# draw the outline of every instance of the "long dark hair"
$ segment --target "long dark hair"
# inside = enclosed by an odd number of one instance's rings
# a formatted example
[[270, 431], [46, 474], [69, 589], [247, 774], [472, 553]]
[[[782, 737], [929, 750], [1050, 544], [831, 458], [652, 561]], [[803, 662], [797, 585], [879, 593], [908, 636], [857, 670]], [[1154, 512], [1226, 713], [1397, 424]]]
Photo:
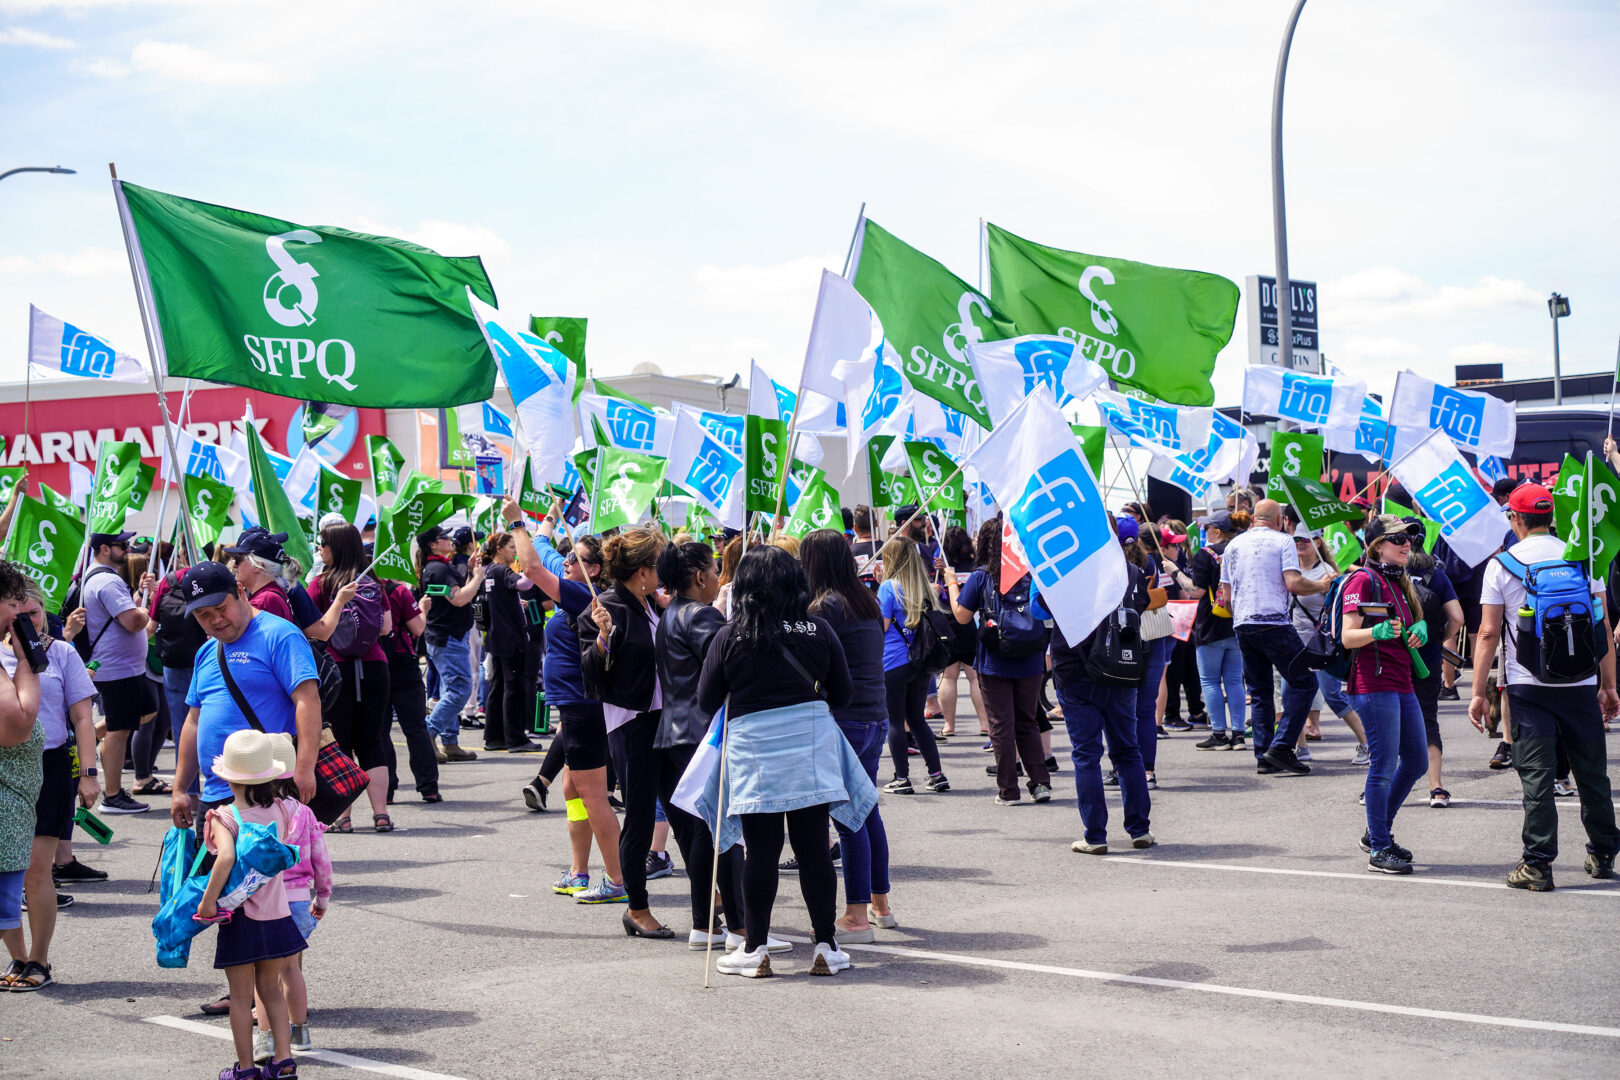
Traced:
[[946, 563], [955, 571], [964, 572], [972, 569], [974, 565], [974, 547], [972, 538], [964, 527], [952, 525], [945, 530], [941, 544], [941, 550]]
[[337, 591], [357, 577], [366, 564], [364, 546], [359, 530], [352, 525], [346, 523], [328, 526], [320, 535], [321, 543], [329, 548], [332, 558], [321, 574], [322, 589], [329, 600]]
[[857, 575], [854, 557], [848, 541], [841, 533], [828, 529], [811, 531], [800, 542], [799, 558], [813, 599], [809, 610], [818, 615], [828, 600], [835, 597], [841, 600], [848, 618], [855, 620], [879, 619], [882, 613], [870, 590], [861, 583]]
[[975, 567], [987, 567], [994, 573], [999, 572], [1001, 557], [1001, 544], [1002, 520], [999, 515], [986, 521], [980, 526], [977, 536], [975, 556]]
[[772, 546], [763, 546], [748, 551], [739, 561], [736, 575], [732, 583], [732, 607], [740, 638], [758, 643], [772, 642], [778, 639], [783, 622], [801, 621], [808, 617], [809, 588], [805, 573], [797, 561], [783, 549]]

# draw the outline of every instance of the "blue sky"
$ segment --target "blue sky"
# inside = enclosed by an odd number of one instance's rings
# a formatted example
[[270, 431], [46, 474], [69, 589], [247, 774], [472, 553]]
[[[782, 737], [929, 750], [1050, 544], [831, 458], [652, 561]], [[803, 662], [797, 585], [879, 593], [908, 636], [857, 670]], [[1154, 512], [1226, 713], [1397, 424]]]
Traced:
[[[504, 311], [589, 316], [592, 368], [608, 376], [652, 360], [671, 373], [746, 374], [752, 356], [785, 383], [796, 379], [821, 266], [840, 266], [858, 208], [972, 281], [980, 216], [1033, 239], [1079, 250], [1243, 277], [1272, 270], [1268, 107], [1287, 1], [872, 0], [862, 3], [307, 3], [0, 2], [0, 166], [66, 164], [80, 176], [15, 176], [0, 184], [0, 371], [20, 371], [29, 301], [145, 354], [106, 174], [109, 160], [132, 182], [292, 219], [406, 236], [449, 254], [484, 255]], [[1569, 294], [1575, 313], [1562, 324], [1565, 372], [1609, 370], [1620, 333], [1619, 206], [1620, 6], [1615, 3], [1314, 2], [1302, 16], [1288, 82], [1286, 141], [1291, 266], [1320, 284], [1324, 351], [1384, 392], [1402, 366], [1448, 382], [1455, 362], [1504, 360], [1512, 377], [1551, 372], [1547, 293]], [[1247, 351], [1242, 315], [1216, 370], [1218, 402], [1235, 404]]]

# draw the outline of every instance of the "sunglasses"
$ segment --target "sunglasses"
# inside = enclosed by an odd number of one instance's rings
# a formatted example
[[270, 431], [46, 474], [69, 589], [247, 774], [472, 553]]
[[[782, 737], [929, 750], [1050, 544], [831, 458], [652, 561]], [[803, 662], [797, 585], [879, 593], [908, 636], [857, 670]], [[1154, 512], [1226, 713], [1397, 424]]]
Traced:
[[1395, 534], [1389, 534], [1377, 539], [1383, 542], [1395, 544], [1399, 546], [1409, 546], [1412, 542], [1413, 538], [1410, 534], [1404, 533], [1399, 533]]

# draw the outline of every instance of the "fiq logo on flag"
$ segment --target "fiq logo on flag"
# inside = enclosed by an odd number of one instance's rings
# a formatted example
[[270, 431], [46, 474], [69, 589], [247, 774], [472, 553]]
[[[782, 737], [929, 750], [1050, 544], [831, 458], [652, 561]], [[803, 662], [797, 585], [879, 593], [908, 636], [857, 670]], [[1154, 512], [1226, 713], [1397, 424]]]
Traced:
[[1103, 543], [1108, 542], [1106, 519], [1103, 515], [1081, 513], [1081, 506], [1101, 499], [1077, 452], [1071, 447], [1039, 467], [1008, 514], [1018, 531], [1037, 584], [1050, 589], [1074, 570]]
[[1471, 447], [1479, 447], [1483, 429], [1485, 400], [1481, 397], [1460, 393], [1448, 387], [1435, 385], [1430, 407], [1429, 425], [1446, 433], [1454, 442]]
[[654, 448], [655, 426], [655, 417], [646, 410], [630, 403], [617, 399], [608, 399], [605, 407], [607, 422], [616, 445], [622, 448], [648, 453]]
[[1462, 461], [1455, 461], [1414, 493], [1414, 497], [1427, 516], [1441, 523], [1442, 535], [1449, 538], [1455, 533], [1458, 527], [1487, 506], [1490, 497], [1473, 477]]
[[692, 462], [682, 486], [687, 487], [716, 507], [723, 503], [730, 489], [733, 477], [742, 467], [742, 463], [717, 442], [711, 439], [706, 441]]
[[106, 342], [64, 321], [60, 350], [62, 373], [93, 378], [111, 379], [114, 373], [116, 353]]
[[1331, 407], [1333, 394], [1332, 381], [1294, 372], [1283, 372], [1282, 379], [1280, 413], [1282, 417], [1313, 425], [1326, 424]]

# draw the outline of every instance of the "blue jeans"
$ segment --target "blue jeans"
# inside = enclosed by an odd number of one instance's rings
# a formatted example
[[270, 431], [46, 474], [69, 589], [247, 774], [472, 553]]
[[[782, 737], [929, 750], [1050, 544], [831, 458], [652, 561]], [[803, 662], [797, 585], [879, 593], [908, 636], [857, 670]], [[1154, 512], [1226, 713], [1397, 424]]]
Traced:
[[[165, 666], [164, 671], [163, 692], [168, 705], [171, 730], [177, 754], [180, 744], [181, 733], [189, 710], [186, 701], [193, 672], [193, 668], [178, 668]], [[195, 795], [200, 794], [200, 781], [195, 775], [188, 793]]]
[[440, 677], [440, 692], [437, 705], [427, 718], [428, 728], [445, 745], [457, 745], [459, 740], [460, 715], [472, 691], [469, 647], [465, 636], [449, 638], [440, 646], [427, 642], [428, 654]]
[[1100, 769], [1103, 734], [1108, 738], [1108, 756], [1119, 776], [1126, 832], [1133, 838], [1149, 831], [1150, 799], [1142, 757], [1137, 741], [1136, 702], [1137, 688], [1097, 682], [1081, 678], [1066, 683], [1057, 690], [1072, 748], [1077, 802], [1087, 843], [1106, 844], [1108, 813]]
[[1316, 671], [1318, 689], [1326, 705], [1335, 715], [1341, 719], [1354, 709], [1345, 691], [1344, 683], [1323, 670]]
[[1236, 638], [1232, 637], [1196, 646], [1196, 660], [1200, 682], [1212, 733], [1226, 730], [1240, 734], [1245, 730], [1245, 700], [1242, 657]]
[[1366, 694], [1352, 694], [1349, 699], [1362, 718], [1371, 759], [1365, 790], [1366, 815], [1371, 845], [1376, 852], [1390, 845], [1393, 819], [1417, 780], [1426, 774], [1428, 763], [1424, 721], [1416, 695], [1411, 692], [1378, 691]]
[[[834, 823], [840, 837], [847, 904], [852, 905], [869, 903], [873, 892], [886, 895], [890, 891], [889, 868], [889, 849], [886, 832], [878, 807], [875, 805], [860, 829], [852, 831], [834, 818]], [[889, 727], [888, 721], [839, 723], [840, 728], [871, 779], [875, 783]]]
[[[1298, 741], [1317, 690], [1316, 678], [1308, 671], [1291, 680], [1287, 675], [1303, 646], [1291, 623], [1251, 624], [1236, 629], [1236, 635], [1243, 660], [1243, 673], [1251, 695], [1251, 722], [1254, 752], [1257, 759], [1273, 748], [1291, 749]], [[1282, 726], [1276, 726], [1273, 668], [1285, 676]]]
[[1157, 695], [1171, 651], [1176, 643], [1175, 638], [1167, 636], [1147, 643], [1148, 653], [1148, 667], [1143, 685], [1137, 692], [1135, 706], [1137, 742], [1146, 772], [1153, 772], [1156, 766], [1157, 724]]

